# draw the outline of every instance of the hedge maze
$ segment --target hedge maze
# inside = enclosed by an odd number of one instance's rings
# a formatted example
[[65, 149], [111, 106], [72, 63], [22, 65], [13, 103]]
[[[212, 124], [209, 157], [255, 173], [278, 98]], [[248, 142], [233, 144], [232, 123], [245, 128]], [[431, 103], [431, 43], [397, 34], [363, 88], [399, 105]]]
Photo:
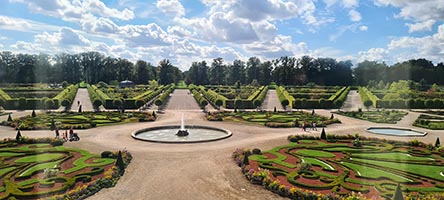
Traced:
[[118, 124], [124, 123], [137, 122], [153, 121], [157, 118], [150, 113], [138, 112], [127, 112], [123, 113], [117, 112], [80, 112], [82, 113], [74, 112], [48, 112], [46, 113], [37, 114], [35, 117], [30, 116], [14, 119], [11, 121], [4, 121], [0, 123], [2, 125], [14, 127], [18, 126], [22, 130], [54, 129], [56, 126], [60, 129], [69, 129], [72, 127], [75, 129], [84, 129], [93, 128], [99, 126]]
[[196, 86], [191, 84], [188, 86], [199, 105], [202, 106], [203, 101], [201, 97], [203, 97], [211, 104], [216, 107], [224, 107], [230, 109], [252, 109], [257, 108], [261, 106], [265, 98], [266, 94], [268, 90], [268, 86], [259, 86], [261, 87], [249, 86]]
[[[93, 194], [104, 187], [113, 187], [120, 176], [118, 167], [114, 164], [116, 161], [115, 157], [103, 158], [99, 155], [92, 154], [83, 150], [71, 148], [66, 148], [62, 146], [53, 146], [48, 143], [17, 144], [15, 140], [11, 140], [0, 143], [0, 199], [37, 199], [41, 198], [78, 199], [84, 198]], [[122, 159], [128, 164], [131, 159], [131, 155], [127, 152], [124, 152]]]
[[290, 192], [307, 190], [315, 191], [322, 199], [328, 194], [332, 195], [347, 196], [353, 192], [358, 192], [369, 198], [389, 198], [394, 194], [396, 186], [400, 182], [403, 193], [414, 196], [427, 194], [444, 192], [444, 154], [442, 148], [424, 144], [417, 141], [405, 142], [388, 141], [371, 138], [361, 138], [357, 136], [328, 136], [328, 140], [305, 136], [289, 136], [291, 143], [262, 152], [253, 149], [253, 156], [249, 150], [237, 150], [233, 155], [237, 163], [242, 167], [245, 174], [251, 182], [264, 185], [269, 190], [291, 197]]
[[67, 107], [71, 105], [74, 98], [77, 92], [78, 86], [76, 85], [70, 85], [63, 88], [50, 88], [46, 86], [36, 86], [18, 87], [20, 86], [0, 88], [0, 106], [8, 110], [21, 110], [44, 109], [57, 109], [61, 106]]
[[[88, 83], [87, 87], [90, 97], [93, 106], [98, 107], [102, 105], [107, 109], [117, 109], [121, 108], [128, 109], [137, 109], [141, 107], [147, 103], [153, 100], [157, 97], [163, 93], [171, 93], [174, 89], [174, 84], [166, 85], [162, 85], [158, 87], [154, 88], [143, 87], [135, 88], [119, 88], [107, 86], [95, 85], [89, 85]], [[165, 99], [160, 98], [163, 102]]]
[[273, 112], [269, 111], [265, 112], [256, 112], [251, 111], [247, 112], [216, 112], [210, 113], [207, 117], [208, 120], [213, 121], [239, 121], [244, 122], [255, 123], [270, 127], [278, 128], [282, 128], [301, 127], [305, 120], [308, 128], [312, 127], [311, 126], [312, 122], [315, 122], [317, 127], [324, 127], [330, 124], [337, 123], [341, 122], [336, 118], [331, 119], [327, 117], [301, 111], [287, 112]]
[[291, 86], [285, 87], [281, 86], [276, 89], [276, 91], [279, 99], [283, 107], [300, 108], [320, 109], [331, 108], [340, 108], [345, 100], [351, 87], [329, 86], [316, 86], [312, 87], [304, 86]]

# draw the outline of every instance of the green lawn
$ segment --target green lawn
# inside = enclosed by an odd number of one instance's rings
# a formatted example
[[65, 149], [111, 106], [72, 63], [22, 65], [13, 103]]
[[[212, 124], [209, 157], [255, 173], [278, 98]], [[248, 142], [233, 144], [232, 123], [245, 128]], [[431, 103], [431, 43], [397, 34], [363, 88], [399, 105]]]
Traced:
[[439, 130], [444, 130], [444, 116], [437, 116], [421, 114], [415, 121], [413, 124], [415, 126], [424, 128], [428, 129]]
[[406, 115], [408, 114], [407, 112], [395, 110], [381, 110], [377, 111], [363, 111], [359, 112], [359, 111], [344, 112], [340, 111], [334, 113], [338, 114], [359, 119], [365, 120], [377, 123], [386, 123], [395, 124], [399, 121]]

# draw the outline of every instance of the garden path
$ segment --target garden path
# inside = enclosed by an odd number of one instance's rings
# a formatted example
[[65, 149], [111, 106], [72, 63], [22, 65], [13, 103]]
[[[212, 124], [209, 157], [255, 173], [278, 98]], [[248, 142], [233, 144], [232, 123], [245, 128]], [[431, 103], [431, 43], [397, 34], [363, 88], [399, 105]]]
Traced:
[[94, 109], [90, 99], [89, 96], [88, 92], [86, 88], [79, 88], [71, 106], [71, 111], [74, 112], [78, 112], [79, 107], [77, 104], [79, 101], [82, 106], [82, 111], [94, 111]]
[[[412, 112], [407, 111], [405, 111], [409, 113], [401, 119], [401, 120], [397, 122], [397, 125], [400, 127], [415, 127], [411, 125], [413, 124], [413, 122], [418, 118], [421, 113], [416, 112]], [[416, 130], [416, 127], [415, 128]]]
[[197, 103], [196, 101], [188, 89], [175, 89], [173, 93], [171, 95], [169, 100], [167, 104], [166, 110], [200, 110], [200, 108]]
[[[231, 154], [236, 148], [260, 148], [264, 150], [280, 145], [287, 144], [286, 137], [291, 134], [311, 134], [318, 135], [318, 132], [303, 132], [298, 128], [269, 128], [258, 125], [233, 122], [212, 122], [205, 120], [205, 116], [200, 110], [188, 111], [167, 109], [164, 114], [158, 114], [159, 118], [154, 122], [133, 123], [121, 125], [104, 126], [86, 130], [76, 130], [82, 139], [78, 142], [69, 142], [64, 145], [68, 147], [82, 148], [98, 154], [106, 150], [118, 150], [126, 148], [133, 154], [134, 158], [121, 179], [115, 187], [102, 190], [88, 199], [96, 200], [103, 199], [193, 199], [213, 199], [217, 200], [232, 199], [285, 199], [278, 195], [268, 191], [259, 186], [251, 184], [244, 178], [239, 167], [232, 161]], [[183, 111], [186, 124], [195, 124], [213, 126], [227, 129], [233, 131], [233, 136], [224, 140], [206, 143], [186, 144], [172, 144], [152, 143], [135, 140], [131, 138], [130, 133], [141, 128], [166, 125], [178, 125]], [[375, 125], [374, 123], [336, 115], [343, 123], [331, 125], [326, 128], [327, 134], [350, 134], [359, 133], [364, 136], [406, 141], [412, 140], [412, 138], [376, 135], [364, 131], [364, 129]], [[32, 137], [53, 137], [54, 132], [45, 130], [36, 131], [22, 131], [22, 135]], [[431, 143], [436, 140], [436, 136], [444, 134], [444, 131], [430, 130], [428, 135], [418, 139], [425, 142]], [[15, 137], [16, 132], [13, 128], [0, 126], [1, 137]], [[331, 110], [315, 110], [319, 114], [329, 116]]]
[[276, 90], [268, 90], [266, 96], [266, 97], [262, 105], [262, 109], [267, 110], [273, 110], [274, 108], [275, 107], [280, 110], [284, 109], [283, 108], [279, 100], [277, 95]]
[[341, 106], [341, 110], [348, 111], [356, 111], [360, 108], [362, 108], [364, 107], [359, 94], [357, 91], [358, 90], [350, 90], [344, 103], [342, 107]]

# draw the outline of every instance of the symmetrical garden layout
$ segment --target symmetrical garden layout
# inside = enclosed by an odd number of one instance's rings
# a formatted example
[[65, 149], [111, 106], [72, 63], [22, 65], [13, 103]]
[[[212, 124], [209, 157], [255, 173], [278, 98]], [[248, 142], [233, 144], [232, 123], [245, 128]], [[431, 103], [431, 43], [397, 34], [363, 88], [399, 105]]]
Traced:
[[[113, 186], [120, 176], [119, 171], [115, 165], [116, 158], [103, 158], [99, 155], [92, 154], [83, 150], [58, 146], [53, 147], [50, 143], [17, 144], [15, 140], [0, 143], [0, 199], [34, 199], [50, 197], [53, 199], [75, 199], [84, 198], [93, 194], [104, 187], [109, 187]], [[124, 160], [128, 162], [129, 154], [123, 153]], [[31, 139], [26, 140], [31, 142]]]
[[408, 114], [408, 113], [404, 111], [394, 110], [378, 110], [376, 111], [356, 111], [344, 112], [340, 111], [336, 112], [335, 113], [355, 118], [369, 121], [377, 123], [386, 123], [395, 124]]
[[402, 192], [415, 195], [437, 192], [444, 192], [444, 160], [441, 148], [436, 148], [432, 145], [428, 145], [415, 141], [407, 143], [374, 139], [358, 139], [359, 146], [352, 136], [339, 139], [322, 140], [318, 138], [293, 136], [292, 141], [297, 141], [265, 151], [259, 154], [249, 156], [246, 162], [242, 157], [249, 154], [235, 152], [234, 155], [238, 162], [245, 164], [243, 170], [251, 182], [265, 185], [268, 189], [280, 193], [286, 193], [290, 198], [297, 191], [310, 190], [320, 193], [320, 197], [330, 194], [348, 195], [352, 192], [358, 192], [369, 198], [380, 198], [393, 196], [397, 183], [401, 184]]

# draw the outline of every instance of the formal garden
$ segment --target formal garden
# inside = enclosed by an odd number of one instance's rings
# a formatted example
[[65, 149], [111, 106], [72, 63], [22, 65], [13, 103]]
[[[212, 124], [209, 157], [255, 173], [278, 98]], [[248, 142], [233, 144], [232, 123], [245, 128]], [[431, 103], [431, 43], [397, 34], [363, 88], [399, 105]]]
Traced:
[[[435, 130], [444, 130], [444, 116], [429, 115], [425, 114], [422, 114], [414, 121], [413, 126], [421, 127], [423, 128]], [[431, 113], [435, 113], [437, 112], [433, 112]]]
[[7, 120], [0, 122], [1, 125], [14, 127], [23, 130], [30, 130], [49, 129], [54, 130], [56, 127], [60, 129], [70, 129], [71, 127], [75, 129], [86, 129], [101, 126], [112, 125], [136, 122], [154, 121], [156, 118], [156, 113], [138, 112], [99, 112], [46, 112], [37, 114], [33, 111], [32, 115], [14, 119], [10, 115]]
[[281, 86], [277, 87], [276, 91], [280, 101], [283, 107], [295, 108], [298, 109], [302, 108], [317, 109], [336, 108], [340, 108], [345, 100], [351, 87], [345, 86], [319, 86], [311, 85], [309, 86]]
[[219, 112], [212, 112], [207, 115], [207, 119], [210, 121], [225, 121], [244, 122], [263, 125], [268, 127], [279, 128], [283, 128], [302, 127], [304, 123], [306, 123], [306, 127], [311, 128], [314, 122], [316, 125], [316, 127], [324, 127], [331, 124], [336, 123], [340, 123], [340, 121], [332, 115], [329, 117], [322, 116], [317, 114], [313, 111], [311, 113], [302, 111], [285, 112], [269, 111], [258, 111], [240, 112], [242, 111], [235, 112], [221, 111]]
[[398, 110], [385, 110], [365, 111], [359, 110], [357, 111], [348, 111], [350, 112], [340, 111], [335, 112], [333, 113], [338, 114], [358, 119], [365, 120], [377, 123], [384, 123], [395, 124], [408, 114], [407, 112]]
[[67, 107], [71, 105], [74, 98], [76, 94], [78, 87], [77, 85], [69, 85], [65, 81], [64, 83], [56, 86], [52, 86], [47, 84], [10, 84], [0, 87], [0, 106], [5, 109], [12, 110], [18, 110], [41, 109], [57, 109], [61, 106]]
[[444, 177], [442, 173], [444, 152], [437, 138], [436, 144], [425, 144], [416, 140], [408, 142], [391, 141], [383, 139], [361, 137], [357, 135], [340, 136], [328, 135], [323, 131], [320, 137], [301, 135], [288, 136], [289, 144], [275, 147], [269, 150], [263, 151], [257, 148], [251, 150], [245, 149], [237, 149], [233, 154], [233, 158], [240, 167], [250, 183], [262, 185], [267, 189], [280, 195], [296, 199], [340, 199], [351, 196], [360, 196], [360, 199], [380, 199], [391, 198], [400, 184], [399, 189], [407, 196], [424, 199], [444, 199]]
[[126, 167], [130, 162], [132, 158], [131, 154], [127, 151], [112, 152], [108, 151], [104, 151], [100, 156], [81, 149], [63, 147], [63, 141], [58, 139], [44, 138], [35, 139], [23, 137], [17, 135], [17, 139], [5, 139], [0, 142], [0, 199], [83, 199], [94, 194], [103, 188], [113, 187], [124, 172]]
[[423, 86], [419, 83], [403, 80], [380, 86], [366, 87], [359, 87], [359, 91], [363, 104], [367, 107], [373, 106], [375, 108], [399, 108], [403, 109], [407, 108], [416, 109], [422, 109], [426, 108], [433, 109], [440, 109], [444, 108], [444, 89], [440, 86], [434, 84], [430, 87]]

